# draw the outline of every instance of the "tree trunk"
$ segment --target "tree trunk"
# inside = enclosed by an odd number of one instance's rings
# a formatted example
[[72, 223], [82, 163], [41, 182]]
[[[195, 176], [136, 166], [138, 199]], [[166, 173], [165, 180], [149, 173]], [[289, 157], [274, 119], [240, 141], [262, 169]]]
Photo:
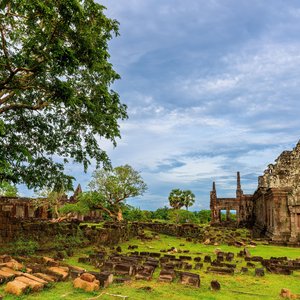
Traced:
[[122, 211], [119, 207], [117, 215], [117, 220], [119, 221], [123, 221], [123, 218]]

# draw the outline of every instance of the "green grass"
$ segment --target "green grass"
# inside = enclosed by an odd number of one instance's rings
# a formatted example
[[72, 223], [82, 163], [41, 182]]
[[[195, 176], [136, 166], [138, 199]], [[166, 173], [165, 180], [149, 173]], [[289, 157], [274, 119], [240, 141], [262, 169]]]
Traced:
[[[20, 297], [16, 297], [9, 295], [5, 296], [5, 300], [16, 299], [38, 299], [42, 300], [65, 299], [91, 299], [100, 295], [99, 299], [115, 299], [105, 293], [125, 295], [134, 300], [151, 300], [157, 299], [178, 300], [203, 299], [211, 300], [228, 299], [281, 299], [279, 295], [281, 288], [288, 288], [295, 294], [300, 294], [300, 272], [295, 272], [290, 276], [279, 275], [271, 274], [267, 272], [265, 277], [258, 278], [254, 276], [254, 269], [249, 269], [249, 274], [241, 274], [237, 272], [235, 275], [220, 275], [205, 273], [208, 264], [204, 264], [204, 268], [198, 271], [192, 270], [191, 272], [200, 274], [201, 280], [201, 286], [199, 289], [181, 285], [180, 283], [176, 282], [170, 284], [157, 282], [160, 270], [156, 270], [152, 281], [134, 281], [123, 285], [117, 284], [113, 284], [108, 288], [95, 293], [87, 293], [74, 289], [71, 282], [57, 283], [54, 286], [39, 293], [34, 293]], [[143, 251], [158, 252], [162, 249], [167, 249], [173, 247], [183, 250], [190, 250], [190, 253], [182, 255], [199, 256], [203, 257], [206, 254], [215, 255], [213, 251], [217, 248], [227, 252], [230, 251], [236, 254], [243, 248], [232, 247], [225, 245], [214, 246], [188, 242], [184, 239], [159, 234], [159, 238], [151, 241], [143, 242], [138, 239], [133, 239], [128, 242], [120, 244], [124, 253], [132, 250], [127, 250], [129, 245], [138, 245], [137, 251]], [[293, 259], [300, 257], [300, 253], [299, 248], [279, 247], [259, 244], [257, 247], [249, 248], [251, 254], [269, 258], [272, 256], [286, 256]], [[92, 266], [78, 263], [78, 258], [93, 252], [93, 247], [83, 249], [79, 249], [72, 258], [68, 258], [65, 262], [75, 265], [83, 267], [89, 270], [96, 270]], [[221, 285], [221, 291], [215, 293], [209, 289], [211, 280], [217, 279]], [[238, 265], [237, 270], [246, 265], [243, 259], [234, 257]], [[151, 292], [142, 288], [151, 287]], [[0, 294], [4, 294], [2, 285], [0, 290]], [[180, 244], [185, 244], [185, 246], [180, 246]], [[260, 263], [256, 263], [259, 268]], [[200, 255], [196, 253], [203, 253]]]

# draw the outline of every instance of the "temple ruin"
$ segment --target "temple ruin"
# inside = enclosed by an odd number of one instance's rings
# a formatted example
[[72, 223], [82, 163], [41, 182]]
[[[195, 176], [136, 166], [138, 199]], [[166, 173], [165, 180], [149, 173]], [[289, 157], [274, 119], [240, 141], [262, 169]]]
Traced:
[[253, 195], [244, 195], [241, 185], [240, 174], [237, 172], [237, 186], [235, 198], [218, 198], [215, 183], [210, 194], [210, 204], [212, 223], [215, 224], [221, 223], [221, 211], [226, 210], [226, 219], [229, 220], [229, 214], [230, 210], [236, 210], [236, 221], [238, 225], [245, 225], [253, 228], [253, 233], [257, 236], [262, 236], [270, 238], [274, 242], [300, 243], [300, 140], [296, 147], [291, 151], [285, 151], [276, 159], [274, 164], [270, 164], [262, 176], [258, 177], [258, 187]]

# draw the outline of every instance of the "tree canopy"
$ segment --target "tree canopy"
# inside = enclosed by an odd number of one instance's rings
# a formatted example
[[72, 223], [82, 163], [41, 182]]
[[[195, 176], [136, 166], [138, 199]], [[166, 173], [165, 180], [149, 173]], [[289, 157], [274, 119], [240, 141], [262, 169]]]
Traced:
[[104, 16], [104, 7], [91, 0], [70, 0], [66, 1], [46, 0], [29, 1], [25, 0], [2, 0], [0, 4], [0, 162], [0, 182], [24, 183], [30, 188], [49, 188], [58, 190], [71, 188], [73, 176], [65, 174], [64, 163], [70, 161], [82, 164], [85, 171], [93, 159], [98, 166], [108, 167], [110, 163], [108, 156], [99, 145], [100, 138], [104, 138], [116, 145], [116, 138], [120, 136], [118, 121], [127, 118], [126, 106], [120, 102], [118, 94], [109, 87], [119, 77], [109, 61], [108, 42], [113, 36], [118, 35], [118, 22]]
[[17, 186], [12, 185], [9, 183], [5, 181], [1, 182], [0, 183], [0, 196], [10, 197], [14, 197], [18, 196], [18, 191], [16, 187]]
[[175, 209], [179, 209], [185, 206], [188, 211], [188, 207], [192, 206], [194, 204], [195, 200], [195, 196], [190, 190], [186, 190], [174, 189], [170, 192], [168, 200], [169, 199], [170, 206], [174, 208]]
[[89, 191], [82, 193], [79, 198], [79, 202], [74, 205], [67, 205], [63, 210], [66, 212], [78, 211], [83, 213], [89, 210], [99, 209], [108, 214], [111, 218], [121, 220], [123, 219], [122, 214], [122, 210], [125, 208], [124, 203], [126, 199], [142, 195], [147, 190], [147, 186], [138, 172], [128, 165], [116, 167], [110, 170], [101, 169], [97, 170], [93, 173], [93, 177], [89, 185]]
[[179, 209], [184, 206], [182, 195], [182, 191], [179, 189], [173, 189], [170, 193], [168, 198], [169, 200], [170, 206], [175, 209]]

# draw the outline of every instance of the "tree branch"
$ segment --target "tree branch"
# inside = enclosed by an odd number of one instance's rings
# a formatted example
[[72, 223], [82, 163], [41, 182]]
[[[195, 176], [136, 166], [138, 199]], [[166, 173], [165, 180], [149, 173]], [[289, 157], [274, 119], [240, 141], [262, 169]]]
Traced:
[[13, 103], [4, 107], [0, 109], [0, 114], [1, 114], [7, 111], [12, 110], [26, 109], [31, 110], [39, 110], [44, 108], [48, 106], [50, 104], [47, 102], [42, 102], [36, 105], [30, 105], [22, 103]]
[[7, 67], [8, 67], [11, 73], [13, 73], [13, 70], [10, 62], [8, 49], [7, 49], [5, 36], [4, 31], [4, 29], [1, 25], [0, 30], [1, 34], [2, 46], [4, 53], [7, 63]]
[[0, 105], [5, 103], [6, 102], [15, 95], [15, 92], [14, 91], [6, 92], [5, 90], [1, 92], [0, 93]]

